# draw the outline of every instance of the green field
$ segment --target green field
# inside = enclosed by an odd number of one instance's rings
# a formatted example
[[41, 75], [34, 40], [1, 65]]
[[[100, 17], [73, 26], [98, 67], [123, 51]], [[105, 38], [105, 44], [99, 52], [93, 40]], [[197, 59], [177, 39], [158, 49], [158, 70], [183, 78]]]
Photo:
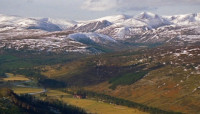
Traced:
[[147, 114], [147, 113], [140, 111], [136, 109], [126, 107], [112, 104], [105, 103], [98, 101], [87, 99], [82, 99], [68, 98], [64, 97], [63, 99], [62, 97], [62, 101], [63, 101], [70, 104], [80, 107], [91, 113], [104, 114], [124, 114], [122, 113], [127, 114]]
[[123, 114], [121, 113], [128, 114], [148, 114], [145, 112], [139, 111], [138, 109], [130, 108], [123, 106], [116, 105], [112, 104], [105, 103], [101, 101], [97, 101], [94, 99], [81, 99], [73, 98], [73, 96], [69, 94], [56, 90], [48, 90], [48, 92], [46, 93], [49, 97], [58, 99], [64, 102], [65, 103], [67, 103], [75, 106], [80, 107], [84, 109], [88, 112], [90, 113], [105, 114]]
[[[75, 106], [79, 107], [85, 110], [89, 113], [106, 114], [123, 114], [121, 113], [130, 114], [148, 114], [148, 113], [140, 111], [137, 109], [127, 107], [113, 104], [105, 103], [101, 101], [98, 101], [94, 99], [81, 99], [73, 98], [73, 96], [72, 95], [58, 90], [54, 90], [48, 89], [46, 93], [44, 94], [46, 94], [45, 98], [39, 94], [37, 94], [33, 95], [40, 99], [44, 99], [43, 100], [47, 98], [50, 99], [57, 99], [65, 103]], [[43, 91], [43, 89], [39, 88], [13, 88], [13, 91], [18, 94], [23, 94], [39, 92]]]
[[15, 87], [17, 88], [13, 88], [13, 91], [18, 94], [22, 94], [33, 93], [40, 92], [44, 90], [41, 88], [35, 88], [21, 87]]
[[15, 75], [11, 73], [6, 73], [7, 77], [8, 78], [3, 78], [3, 81], [28, 81], [31, 80], [27, 78], [23, 75]]

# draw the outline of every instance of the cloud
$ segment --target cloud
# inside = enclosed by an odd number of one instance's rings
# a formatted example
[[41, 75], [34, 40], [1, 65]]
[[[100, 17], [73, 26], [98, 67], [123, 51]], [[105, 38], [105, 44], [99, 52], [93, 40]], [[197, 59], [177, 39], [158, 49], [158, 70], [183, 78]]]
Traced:
[[160, 7], [174, 5], [200, 5], [200, 0], [141, 0], [143, 1], [139, 0], [85, 0], [82, 6], [82, 10], [83, 9], [94, 11], [104, 11], [112, 9], [116, 9], [114, 10], [125, 12], [123, 11], [137, 10], [135, 11], [143, 10], [147, 10], [156, 9]]
[[26, 0], [27, 3], [33, 3], [35, 1], [33, 0]]
[[111, 9], [116, 7], [118, 5], [116, 3], [118, 2], [115, 0], [85, 0], [85, 1], [82, 6], [83, 9], [85, 9], [93, 11], [103, 11]]
[[146, 10], [150, 11], [149, 10], [153, 11], [151, 10], [156, 10], [159, 8], [155, 7], [122, 7], [124, 8], [119, 8], [116, 10], [120, 12], [133, 11], [148, 11]]

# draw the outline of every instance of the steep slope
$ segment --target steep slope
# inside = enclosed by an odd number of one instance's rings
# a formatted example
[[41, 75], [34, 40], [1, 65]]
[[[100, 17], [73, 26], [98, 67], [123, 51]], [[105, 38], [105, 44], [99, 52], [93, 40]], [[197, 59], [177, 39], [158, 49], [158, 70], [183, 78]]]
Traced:
[[76, 25], [70, 28], [68, 28], [68, 30], [72, 30], [80, 32], [93, 32], [97, 30], [102, 29], [106, 27], [111, 25], [111, 23], [110, 22], [106, 20], [101, 20], [103, 21], [95, 21], [83, 22]]

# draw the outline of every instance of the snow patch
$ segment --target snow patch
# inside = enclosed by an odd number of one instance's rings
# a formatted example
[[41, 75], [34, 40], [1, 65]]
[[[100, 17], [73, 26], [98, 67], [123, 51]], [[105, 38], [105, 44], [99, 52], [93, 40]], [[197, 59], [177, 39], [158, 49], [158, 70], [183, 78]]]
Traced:
[[110, 37], [106, 35], [95, 33], [89, 32], [91, 33], [77, 33], [71, 34], [67, 37], [69, 38], [76, 41], [88, 40], [88, 39], [94, 42], [99, 43], [104, 43], [102, 44], [111, 43], [116, 43], [117, 41]]

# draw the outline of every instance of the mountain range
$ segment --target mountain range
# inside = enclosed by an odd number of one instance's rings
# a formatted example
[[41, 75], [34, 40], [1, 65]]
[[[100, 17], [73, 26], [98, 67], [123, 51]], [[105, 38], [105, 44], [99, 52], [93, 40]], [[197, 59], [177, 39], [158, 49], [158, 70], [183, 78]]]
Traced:
[[158, 44], [175, 43], [179, 45], [194, 43], [198, 43], [200, 40], [200, 13], [192, 14], [179, 15], [167, 16], [162, 16], [148, 12], [143, 12], [139, 14], [134, 16], [122, 15], [108, 16], [92, 20], [82, 21], [74, 21], [63, 19], [39, 18], [27, 18], [16, 16], [0, 15], [0, 48], [23, 50], [25, 49], [37, 51], [56, 52], [72, 52], [95, 53], [104, 52], [105, 50], [110, 51], [122, 49], [126, 49], [131, 46], [138, 44]]

